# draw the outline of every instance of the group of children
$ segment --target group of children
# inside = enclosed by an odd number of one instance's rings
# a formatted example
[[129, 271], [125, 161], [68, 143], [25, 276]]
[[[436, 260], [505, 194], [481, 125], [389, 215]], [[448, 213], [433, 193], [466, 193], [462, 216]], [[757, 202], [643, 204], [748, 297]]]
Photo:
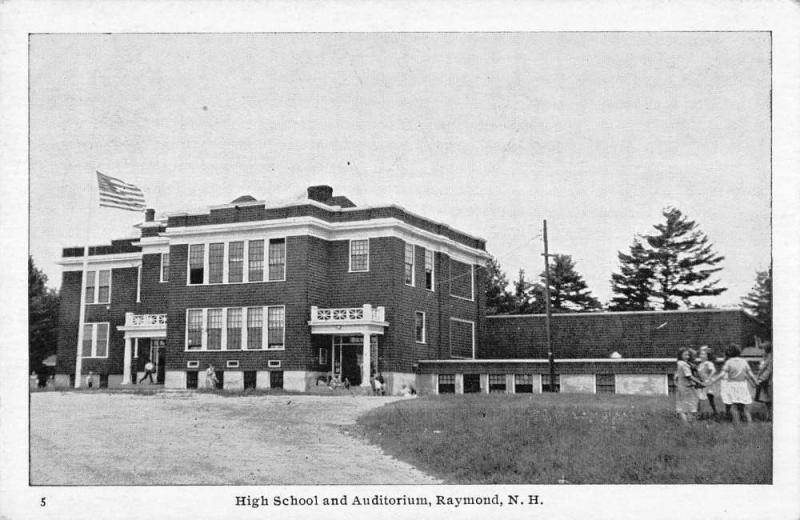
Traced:
[[716, 370], [714, 352], [707, 346], [700, 347], [699, 352], [689, 348], [681, 348], [678, 353], [677, 369], [675, 375], [676, 399], [676, 412], [683, 422], [687, 423], [698, 411], [698, 407], [701, 402], [707, 402], [713, 416], [717, 415], [717, 397], [721, 398], [727, 413], [737, 425], [743, 416], [746, 422], [751, 423], [750, 405], [753, 401], [751, 387], [756, 389], [756, 400], [766, 405], [768, 419], [772, 416], [772, 346], [770, 342], [764, 342], [765, 355], [760, 364], [757, 376], [753, 373], [747, 361], [741, 357], [741, 351], [738, 345], [732, 344], [725, 350], [725, 361], [720, 370]]

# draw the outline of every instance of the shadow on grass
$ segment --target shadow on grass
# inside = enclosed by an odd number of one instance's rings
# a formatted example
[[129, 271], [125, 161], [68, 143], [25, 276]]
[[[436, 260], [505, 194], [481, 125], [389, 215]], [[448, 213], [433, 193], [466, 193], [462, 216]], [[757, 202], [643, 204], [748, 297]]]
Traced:
[[477, 395], [433, 396], [393, 403], [369, 412], [358, 420], [361, 434], [390, 454], [450, 483], [457, 484], [524, 484], [564, 482], [574, 484], [694, 484], [731, 483], [769, 484], [772, 480], [772, 423], [761, 422], [737, 427], [724, 420], [699, 420], [687, 426], [681, 424], [674, 413], [674, 401], [668, 397], [601, 395], [537, 394], [531, 395]]

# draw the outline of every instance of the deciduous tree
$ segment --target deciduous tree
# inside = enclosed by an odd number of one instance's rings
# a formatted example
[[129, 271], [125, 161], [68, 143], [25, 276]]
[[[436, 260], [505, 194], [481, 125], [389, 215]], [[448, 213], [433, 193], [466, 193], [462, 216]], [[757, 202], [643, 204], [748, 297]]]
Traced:
[[48, 356], [56, 352], [59, 301], [59, 297], [56, 291], [46, 287], [47, 276], [35, 266], [33, 259], [29, 255], [29, 370], [41, 371], [42, 367], [42, 361]]

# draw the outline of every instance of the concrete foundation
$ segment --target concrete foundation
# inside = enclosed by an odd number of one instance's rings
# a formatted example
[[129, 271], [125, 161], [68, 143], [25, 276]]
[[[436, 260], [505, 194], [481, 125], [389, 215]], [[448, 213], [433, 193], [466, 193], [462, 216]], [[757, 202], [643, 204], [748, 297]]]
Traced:
[[667, 376], [662, 374], [643, 375], [635, 374], [615, 374], [615, 385], [616, 393], [621, 394], [656, 395], [664, 395], [668, 393], [667, 380]]
[[560, 374], [560, 392], [565, 393], [595, 393], [595, 378], [594, 374]]
[[243, 371], [225, 370], [224, 373], [223, 385], [223, 389], [229, 391], [242, 391], [244, 388], [244, 376]]
[[67, 374], [56, 374], [54, 379], [55, 383], [55, 387], [58, 389], [66, 389], [71, 388], [70, 380], [70, 376]]
[[186, 372], [182, 370], [177, 371], [165, 371], [165, 379], [164, 388], [186, 389]]
[[256, 376], [256, 389], [270, 389], [270, 380], [269, 371], [257, 371]]
[[309, 378], [314, 378], [309, 376], [309, 372], [305, 371], [284, 371], [283, 375], [284, 379], [283, 383], [284, 389], [290, 391], [305, 392], [309, 387], [307, 382]]

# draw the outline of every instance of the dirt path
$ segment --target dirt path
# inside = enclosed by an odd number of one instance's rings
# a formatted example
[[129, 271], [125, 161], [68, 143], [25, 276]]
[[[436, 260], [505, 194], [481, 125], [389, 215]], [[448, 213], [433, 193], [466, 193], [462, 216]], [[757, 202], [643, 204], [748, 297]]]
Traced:
[[338, 396], [258, 396], [227, 398], [212, 394], [166, 393], [152, 395], [58, 392], [32, 393], [31, 406], [31, 484], [109, 485], [208, 484], [224, 485], [305, 484], [424, 484], [438, 482], [407, 464], [388, 457], [377, 447], [366, 444], [347, 433], [358, 415], [395, 399], [389, 398]]

